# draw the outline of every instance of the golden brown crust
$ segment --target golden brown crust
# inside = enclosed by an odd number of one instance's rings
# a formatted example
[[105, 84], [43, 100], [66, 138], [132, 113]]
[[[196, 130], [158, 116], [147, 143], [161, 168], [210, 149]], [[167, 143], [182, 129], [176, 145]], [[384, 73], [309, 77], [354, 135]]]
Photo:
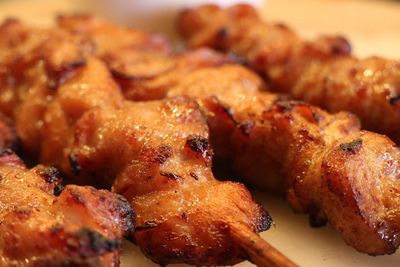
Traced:
[[263, 75], [270, 89], [290, 94], [294, 98], [303, 100], [333, 112], [344, 110], [352, 112], [360, 118], [365, 128], [386, 134], [396, 141], [400, 141], [400, 131], [398, 125], [400, 118], [399, 94], [400, 86], [400, 61], [373, 57], [362, 59], [358, 59], [351, 55], [350, 44], [343, 38], [339, 36], [334, 37], [324, 36], [312, 41], [304, 41], [289, 28], [281, 24], [273, 24], [264, 22], [252, 7], [245, 5], [237, 5], [224, 9], [214, 6], [206, 5], [193, 10], [182, 11], [179, 22], [179, 29], [191, 47], [208, 46], [224, 51], [234, 53], [244, 58], [251, 67]]
[[[105, 61], [110, 69], [120, 64], [114, 76], [123, 89], [125, 97], [135, 100], [149, 100], [183, 95], [196, 98], [206, 116], [210, 131], [210, 140], [217, 157], [229, 161], [242, 178], [251, 183], [277, 191], [286, 191], [288, 200], [295, 210], [310, 213], [313, 225], [318, 225], [328, 220], [340, 231], [347, 242], [358, 250], [372, 254], [392, 253], [398, 246], [397, 235], [400, 222], [396, 217], [398, 201], [398, 184], [392, 182], [393, 178], [386, 175], [387, 166], [377, 159], [390, 155], [396, 165], [400, 159], [396, 148], [387, 140], [369, 132], [359, 132], [359, 120], [347, 113], [329, 114], [317, 108], [301, 102], [285, 101], [284, 97], [263, 92], [264, 84], [256, 75], [240, 66], [231, 64], [235, 60], [206, 50], [197, 50], [173, 56], [161, 53], [148, 54], [136, 51], [139, 56], [123, 56]], [[182, 31], [193, 45], [210, 45], [223, 50], [227, 49], [240, 55], [245, 55], [254, 68], [263, 72], [265, 66], [272, 66], [268, 71], [268, 77], [281, 87], [297, 82], [299, 74], [305, 80], [303, 65], [310, 69], [303, 61], [305, 56], [318, 63], [313, 70], [317, 73], [325, 62], [339, 62], [326, 65], [342, 68], [341, 60], [353, 60], [347, 56], [350, 48], [344, 39], [325, 37], [312, 42], [304, 42], [286, 27], [279, 25], [268, 27], [259, 22], [255, 11], [247, 6], [239, 5], [222, 12], [215, 6], [206, 6], [183, 14], [181, 22]], [[377, 163], [357, 157], [367, 168], [364, 175], [351, 171], [361, 163], [346, 154], [333, 153], [338, 146], [348, 150], [353, 140], [363, 139], [363, 155], [375, 159]], [[372, 177], [368, 180], [371, 187], [358, 188], [364, 181], [364, 177]], [[387, 202], [385, 195], [392, 195], [393, 202]], [[377, 150], [373, 145], [379, 143], [383, 150]], [[346, 168], [330, 164], [341, 162]], [[365, 205], [375, 206], [375, 210], [366, 209]], [[289, 66], [286, 70], [282, 71], [280, 66]], [[345, 103], [342, 99], [331, 103]], [[350, 141], [347, 135], [355, 139]]]
[[[399, 185], [391, 181], [397, 179], [395, 170], [390, 171], [396, 178], [386, 176], [387, 166], [379, 160], [389, 156], [395, 165], [399, 160], [398, 149], [386, 139], [372, 133], [359, 131], [360, 127], [358, 120], [348, 113], [329, 114], [317, 108], [302, 102], [288, 101], [284, 97], [265, 92], [263, 82], [253, 73], [238, 65], [227, 64], [219, 66], [206, 66], [188, 71], [182, 77], [178, 69], [173, 85], [165, 84], [168, 97], [183, 95], [196, 98], [206, 117], [210, 130], [210, 140], [218, 159], [227, 160], [246, 182], [278, 192], [286, 191], [288, 200], [295, 210], [309, 213], [312, 224], [316, 226], [328, 221], [342, 234], [345, 241], [360, 251], [372, 254], [392, 253], [398, 246], [397, 234], [400, 221], [396, 216], [398, 203]], [[345, 153], [334, 155], [330, 152], [339, 146], [346, 150], [351, 150], [348, 134], [355, 140], [361, 139], [366, 143], [363, 147], [363, 155], [355, 161]], [[351, 170], [361, 164], [368, 167], [362, 175]], [[364, 181], [365, 177], [370, 177], [367, 182], [371, 186], [359, 188]], [[365, 205], [371, 205], [374, 201], [375, 210], [365, 209]], [[387, 202], [385, 195], [390, 195], [394, 202]], [[383, 150], [377, 150], [374, 146], [379, 143]], [[332, 187], [335, 181], [339, 181], [337, 188]], [[339, 166], [331, 164], [339, 161], [343, 162]], [[344, 164], [348, 164], [349, 168], [340, 169]], [[347, 186], [341, 186], [339, 182], [346, 182]], [[369, 161], [366, 155], [378, 162]], [[162, 81], [163, 73], [157, 78]], [[347, 198], [342, 198], [340, 194], [345, 194]], [[369, 204], [363, 204], [364, 198]], [[338, 174], [331, 175], [336, 170]], [[172, 70], [168, 75], [173, 76]]]
[[29, 170], [25, 168], [22, 162], [9, 150], [3, 150], [0, 154], [0, 234], [0, 265], [9, 266], [119, 266], [118, 256], [122, 237], [131, 231], [133, 226], [133, 213], [127, 201], [118, 195], [105, 191], [100, 191], [90, 187], [81, 187], [69, 185], [62, 189], [60, 173], [54, 168], [39, 166]]
[[[208, 129], [205, 118], [196, 102], [186, 98], [173, 98], [154, 102], [136, 103], [125, 101], [118, 85], [113, 78], [136, 80], [138, 76], [145, 80], [165, 71], [151, 56], [147, 62], [155, 72], [147, 74], [145, 69], [135, 64], [149, 55], [142, 46], [149, 42], [148, 35], [116, 27], [89, 17], [61, 18], [61, 27], [40, 32], [48, 38], [60, 38], [55, 42], [33, 41], [29, 39], [12, 48], [3, 46], [9, 53], [5, 62], [15, 68], [5, 68], [0, 81], [7, 85], [2, 92], [11, 94], [12, 101], [4, 102], [7, 106], [3, 111], [18, 123], [17, 132], [21, 134], [23, 147], [42, 162], [57, 166], [78, 183], [92, 184], [101, 187], [112, 187], [114, 191], [127, 197], [137, 213], [136, 227], [137, 231], [130, 236], [151, 259], [160, 264], [184, 262], [196, 265], [231, 265], [246, 259], [247, 255], [230, 236], [228, 218], [241, 223], [254, 232], [266, 230], [271, 223], [268, 215], [261, 206], [253, 201], [249, 193], [241, 184], [216, 181], [211, 171], [212, 152], [208, 144]], [[73, 59], [77, 55], [82, 55], [84, 60], [79, 64], [53, 75], [58, 66]], [[64, 53], [57, 54], [56, 61], [62, 64], [47, 64], [46, 58], [53, 58], [52, 53], [57, 50], [52, 43], [66, 47]], [[14, 65], [22, 49], [29, 55], [29, 64], [19, 66]], [[138, 59], [129, 51], [136, 41], [142, 51]], [[115, 57], [120, 49], [127, 53], [128, 64]], [[109, 35], [116, 37], [127, 37], [108, 46]], [[15, 75], [19, 74], [18, 85], [8, 82], [6, 78]], [[94, 46], [93, 50], [82, 50], [81, 44], [86, 41]], [[222, 56], [204, 52], [209, 57], [219, 61]], [[186, 62], [197, 61], [195, 54], [192, 61], [190, 56], [183, 58]], [[160, 51], [159, 56], [166, 58], [162, 49], [153, 48]], [[118, 77], [119, 72], [126, 72], [126, 77]], [[210, 206], [219, 213], [209, 213]], [[48, 81], [55, 78], [56, 82], [49, 85]], [[33, 34], [31, 29], [26, 29], [28, 35]], [[224, 202], [219, 196], [226, 196]], [[75, 39], [84, 41], [75, 43]]]

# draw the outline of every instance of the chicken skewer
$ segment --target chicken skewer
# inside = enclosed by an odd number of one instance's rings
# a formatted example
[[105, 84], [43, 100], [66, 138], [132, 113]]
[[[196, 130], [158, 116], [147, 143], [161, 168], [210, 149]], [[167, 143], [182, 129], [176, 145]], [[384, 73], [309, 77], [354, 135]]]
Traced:
[[271, 24], [263, 21], [252, 7], [247, 5], [237, 5], [224, 9], [209, 4], [196, 9], [183, 11], [179, 19], [179, 29], [183, 36], [191, 47], [207, 46], [242, 57], [250, 67], [263, 75], [270, 89], [289, 94], [294, 98], [303, 100], [332, 112], [343, 111], [349, 111], [357, 115], [360, 119], [364, 128], [385, 134], [397, 142], [400, 142], [400, 104], [399, 100], [400, 76], [400, 61], [374, 57], [359, 59], [351, 55], [351, 46], [345, 38], [324, 36], [312, 41], [305, 41], [290, 29], [282, 24]]
[[[125, 101], [104, 64], [89, 55], [91, 42], [80, 35], [70, 34], [59, 29], [39, 32], [24, 29], [23, 25], [14, 21], [3, 25], [2, 31], [7, 34], [3, 45], [10, 50], [4, 61], [2, 77], [3, 94], [8, 93], [8, 98], [2, 97], [2, 112], [12, 117], [17, 126], [17, 133], [21, 135], [22, 145], [43, 163], [59, 166], [65, 173], [74, 174], [78, 177], [77, 182], [105, 187], [112, 186], [114, 191], [122, 194], [128, 198], [136, 212], [136, 231], [130, 236], [146, 255], [159, 264], [182, 262], [198, 265], [210, 265], [233, 264], [248, 258], [266, 266], [295, 265], [269, 247], [278, 257], [269, 262], [262, 258], [268, 254], [254, 250], [264, 247], [258, 244], [243, 243], [239, 237], [244, 235], [258, 242], [266, 242], [256, 237], [255, 233], [269, 228], [270, 218], [263, 208], [252, 200], [248, 191], [240, 184], [215, 180], [211, 171], [212, 152], [208, 144], [208, 129], [203, 115], [194, 101], [184, 98], [177, 98], [149, 103], [132, 103]], [[8, 45], [21, 36], [26, 39], [18, 47], [11, 49]], [[19, 57], [22, 50], [26, 56]]]
[[133, 214], [128, 202], [120, 196], [104, 190], [97, 190], [91, 187], [83, 187], [71, 185], [66, 186], [61, 192], [61, 181], [55, 168], [47, 168], [43, 166], [38, 166], [30, 170], [26, 169], [18, 157], [9, 150], [2, 150], [0, 156], [0, 174], [2, 178], [0, 182], [0, 234], [0, 265], [7, 266], [119, 266], [119, 256], [122, 237], [132, 230], [133, 222]]
[[[253, 73], [238, 65], [228, 64], [231, 59], [209, 51], [199, 50], [172, 57], [162, 53], [154, 55], [150, 65], [142, 62], [139, 73], [136, 53], [141, 51], [124, 50], [118, 58], [106, 62], [128, 98], [141, 100], [184, 95], [195, 98], [206, 115], [210, 129], [210, 140], [217, 157], [231, 162], [235, 170], [248, 182], [278, 192], [285, 191], [289, 202], [295, 210], [309, 213], [312, 224], [320, 225], [328, 220], [342, 235], [346, 242], [359, 251], [375, 255], [393, 253], [399, 246], [400, 213], [399, 150], [390, 140], [380, 135], [360, 130], [359, 121], [349, 113], [329, 114], [317, 108], [301, 102], [285, 101], [283, 97], [266, 92], [264, 83]], [[154, 62], [163, 62], [161, 66], [176, 66], [172, 68], [153, 67]], [[85, 27], [86, 32], [94, 31], [89, 27]], [[65, 27], [73, 32], [74, 27]], [[66, 26], [61, 20], [61, 28]], [[67, 25], [71, 25], [72, 17]]]
[[[59, 172], [54, 168], [40, 165], [28, 170], [17, 156], [10, 149], [3, 149], [10, 145], [6, 142], [1, 142], [0, 148], [0, 199], [0, 266], [119, 266], [119, 256], [122, 237], [133, 230], [133, 212], [127, 201], [120, 196], [103, 190], [97, 190], [91, 187], [84, 187], [69, 185], [63, 188]], [[0, 141], [4, 134], [0, 131]]]

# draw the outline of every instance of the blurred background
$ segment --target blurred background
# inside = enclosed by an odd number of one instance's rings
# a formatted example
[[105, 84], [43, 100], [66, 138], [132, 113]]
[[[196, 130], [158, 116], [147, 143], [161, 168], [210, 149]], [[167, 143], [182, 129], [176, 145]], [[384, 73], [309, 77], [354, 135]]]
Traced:
[[38, 25], [50, 24], [55, 14], [74, 12], [90, 12], [109, 17], [118, 22], [150, 30], [161, 31], [173, 35], [173, 17], [177, 9], [193, 5], [212, 2], [227, 5], [236, 2], [248, 2], [258, 6], [261, 14], [269, 21], [282, 21], [308, 38], [322, 33], [329, 34], [342, 34], [351, 39], [355, 53], [362, 56], [373, 55], [379, 55], [400, 58], [400, 1], [380, 0], [244, 0], [128, 0], [0, 0], [0, 17], [17, 16], [28, 22]]

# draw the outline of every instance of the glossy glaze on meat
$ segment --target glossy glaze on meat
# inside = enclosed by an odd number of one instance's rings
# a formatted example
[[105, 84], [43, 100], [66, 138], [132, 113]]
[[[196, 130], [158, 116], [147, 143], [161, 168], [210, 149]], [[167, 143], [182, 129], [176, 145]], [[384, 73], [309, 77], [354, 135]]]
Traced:
[[[211, 171], [212, 151], [208, 144], [208, 128], [205, 118], [196, 102], [190, 99], [178, 97], [154, 102], [136, 103], [125, 101], [118, 85], [114, 80], [115, 72], [99, 51], [107, 51], [97, 39], [77, 31], [58, 28], [41, 30], [39, 34], [16, 21], [8, 21], [2, 27], [2, 49], [7, 50], [0, 77], [3, 85], [0, 100], [2, 104], [1, 111], [15, 121], [23, 148], [43, 163], [54, 165], [69, 175], [74, 182], [105, 187], [112, 186], [114, 192], [120, 193], [128, 198], [136, 213], [136, 230], [130, 237], [151, 259], [160, 264], [183, 262], [195, 265], [229, 265], [245, 260], [247, 256], [239, 245], [231, 238], [229, 224], [232, 220], [242, 224], [255, 232], [266, 230], [271, 224], [270, 218], [261, 206], [253, 201], [249, 192], [239, 183], [216, 181]], [[57, 47], [66, 48], [59, 54]], [[18, 36], [16, 28], [23, 32]], [[19, 39], [18, 46], [14, 42]], [[116, 42], [115, 47], [121, 48]]]
[[133, 230], [133, 212], [127, 201], [123, 197], [104, 190], [97, 190], [91, 187], [82, 187], [71, 185], [62, 188], [60, 173], [54, 168], [40, 165], [31, 169], [27, 169], [18, 157], [9, 150], [0, 150], [0, 266], [119, 266], [119, 260], [120, 246], [122, 237]]
[[293, 97], [321, 107], [329, 111], [334, 112], [345, 110], [356, 114], [361, 120], [364, 128], [385, 134], [396, 141], [400, 142], [400, 129], [398, 125], [400, 120], [400, 61], [375, 57], [359, 59], [351, 55], [351, 47], [347, 40], [339, 36], [323, 36], [311, 41], [305, 41], [285, 25], [266, 23], [261, 19], [253, 8], [247, 5], [237, 5], [224, 9], [211, 5], [206, 5], [199, 8], [182, 12], [179, 22], [179, 28], [183, 36], [187, 39], [189, 46], [194, 47], [208, 46], [243, 57], [249, 66], [263, 75], [270, 89], [289, 94]]
[[[388, 138], [369, 132], [362, 132], [357, 119], [348, 113], [329, 114], [315, 107], [302, 102], [288, 101], [285, 97], [269, 93], [264, 90], [265, 86], [258, 76], [241, 66], [233, 64], [222, 56], [210, 51], [200, 50], [185, 53], [171, 58], [182, 64], [180, 68], [163, 73], [148, 80], [155, 81], [159, 84], [161, 95], [145, 94], [146, 89], [152, 91], [151, 87], [137, 86], [143, 94], [138, 99], [142, 100], [145, 95], [148, 100], [161, 97], [188, 96], [196, 99], [206, 116], [210, 131], [210, 140], [217, 157], [231, 163], [234, 169], [246, 182], [278, 192], [286, 192], [289, 201], [295, 210], [309, 213], [313, 226], [321, 225], [328, 221], [341, 233], [346, 242], [360, 251], [374, 255], [393, 253], [399, 245], [398, 233], [400, 225], [399, 212], [400, 191], [398, 179], [398, 163], [400, 159], [397, 147]], [[198, 68], [185, 67], [185, 57], [196, 58], [196, 62], [208, 61], [210, 64], [200, 63]], [[127, 97], [135, 100], [135, 82], [125, 87], [121, 84]], [[363, 148], [354, 153], [346, 147], [352, 147], [353, 142]], [[359, 164], [366, 167], [363, 171], [357, 172]], [[338, 172], [333, 175], [333, 169]]]

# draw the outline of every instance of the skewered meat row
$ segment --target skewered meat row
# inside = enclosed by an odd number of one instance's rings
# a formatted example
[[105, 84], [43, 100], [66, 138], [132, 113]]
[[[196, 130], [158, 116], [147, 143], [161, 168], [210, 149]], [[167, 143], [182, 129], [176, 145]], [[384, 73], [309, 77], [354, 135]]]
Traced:
[[[147, 67], [143, 66], [141, 76], [134, 72], [137, 62], [127, 55], [138, 51], [127, 51], [112, 62], [106, 62], [111, 70], [116, 65], [125, 67], [113, 73], [126, 96], [134, 100], [151, 100], [155, 98], [179, 96], [183, 95], [195, 98], [206, 116], [210, 130], [210, 140], [216, 156], [230, 162], [236, 172], [248, 182], [275, 191], [285, 191], [289, 202], [296, 211], [310, 213], [313, 225], [321, 225], [327, 220], [341, 233], [346, 242], [360, 251], [375, 255], [392, 253], [399, 247], [400, 213], [399, 207], [400, 201], [399, 166], [400, 156], [398, 148], [386, 137], [366, 131], [360, 131], [359, 121], [353, 115], [343, 112], [335, 114], [329, 114], [315, 107], [302, 102], [288, 101], [284, 97], [266, 92], [264, 83], [257, 75], [239, 65], [231, 64], [231, 58], [206, 50], [197, 50], [174, 56], [162, 53], [155, 55]], [[175, 68], [154, 67], [154, 62], [167, 62]]]
[[84, 187], [69, 185], [63, 189], [60, 174], [54, 167], [37, 166], [31, 169], [27, 169], [19, 158], [10, 149], [2, 149], [0, 155], [0, 266], [119, 266], [119, 256], [122, 237], [133, 230], [133, 213], [129, 204], [123, 197], [104, 190], [97, 190], [91, 187]]
[[260, 82], [255, 76], [239, 66], [228, 66], [198, 70], [189, 75], [170, 91], [169, 95], [185, 95], [198, 98], [208, 117], [212, 145], [216, 154], [232, 163], [235, 170], [250, 183], [276, 189], [283, 188], [291, 205], [296, 211], [310, 213], [312, 224], [317, 225], [329, 221], [342, 235], [345, 241], [359, 251], [375, 255], [392, 253], [399, 247], [400, 211], [400, 151], [393, 142], [384, 136], [365, 131], [360, 131], [358, 119], [348, 113], [329, 114], [315, 107], [302, 102], [282, 100], [277, 96], [264, 92], [255, 90]]
[[285, 25], [266, 23], [259, 17], [254, 9], [247, 5], [237, 5], [224, 9], [211, 5], [206, 5], [195, 9], [182, 12], [179, 21], [179, 28], [183, 36], [191, 47], [209, 46], [219, 50], [235, 54], [243, 58], [250, 67], [263, 75], [270, 89], [289, 94], [296, 99], [300, 99], [333, 112], [345, 110], [356, 114], [361, 120], [363, 126], [367, 129], [385, 134], [396, 141], [400, 142], [400, 99], [399, 95], [400, 85], [400, 61], [374, 57], [359, 59], [351, 55], [351, 47], [347, 40], [341, 37], [323, 36], [312, 41], [305, 41]]
[[[253, 201], [248, 191], [239, 183], [216, 181], [211, 171], [212, 152], [208, 144], [208, 129], [205, 118], [195, 101], [182, 97], [143, 103], [133, 103], [124, 100], [119, 88], [103, 63], [91, 55], [103, 49], [85, 34], [57, 29], [39, 30], [31, 29], [16, 21], [9, 21], [1, 27], [2, 50], [9, 51], [3, 55], [0, 81], [2, 90], [0, 99], [2, 112], [12, 118], [17, 126], [17, 132], [21, 137], [22, 146], [43, 163], [54, 165], [73, 177], [75, 182], [105, 187], [112, 186], [113, 191], [125, 195], [136, 212], [135, 231], [130, 237], [148, 257], [160, 264], [183, 262], [196, 265], [224, 265], [233, 264], [248, 258], [241, 246], [231, 237], [229, 219], [256, 232], [267, 230], [271, 221], [264, 209]], [[132, 37], [132, 48], [137, 40]]]

